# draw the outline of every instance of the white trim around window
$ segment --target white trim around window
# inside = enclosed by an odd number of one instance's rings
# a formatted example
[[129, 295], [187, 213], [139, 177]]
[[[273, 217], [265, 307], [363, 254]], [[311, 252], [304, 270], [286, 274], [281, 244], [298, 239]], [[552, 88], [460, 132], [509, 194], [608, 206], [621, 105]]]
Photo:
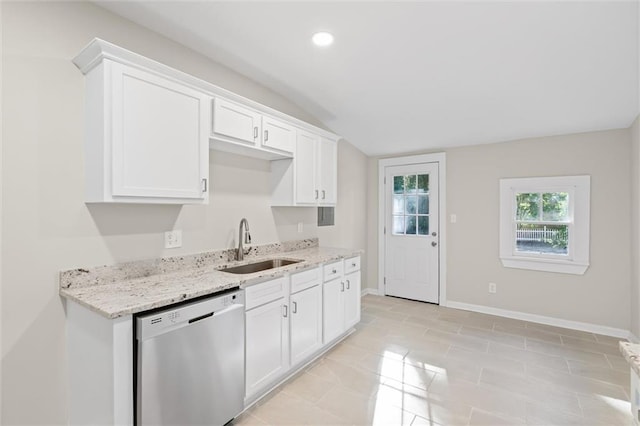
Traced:
[[[563, 177], [545, 177], [500, 179], [500, 259], [504, 267], [583, 275], [589, 266], [590, 194], [590, 176], [565, 176]], [[516, 250], [516, 193], [548, 193], [550, 192], [566, 192], [570, 194], [569, 201], [569, 233], [567, 253], [562, 255], [529, 253]]]

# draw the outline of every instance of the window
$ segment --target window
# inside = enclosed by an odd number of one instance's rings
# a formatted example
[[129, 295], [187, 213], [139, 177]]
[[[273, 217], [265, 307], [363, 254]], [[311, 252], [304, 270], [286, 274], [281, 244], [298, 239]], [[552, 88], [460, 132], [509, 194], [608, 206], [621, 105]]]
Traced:
[[395, 235], [429, 235], [429, 174], [411, 174], [409, 175], [393, 176], [393, 220], [392, 233]]
[[583, 274], [589, 266], [589, 218], [590, 176], [571, 176], [563, 177], [500, 179], [500, 257], [503, 265], [507, 267], [576, 274]]

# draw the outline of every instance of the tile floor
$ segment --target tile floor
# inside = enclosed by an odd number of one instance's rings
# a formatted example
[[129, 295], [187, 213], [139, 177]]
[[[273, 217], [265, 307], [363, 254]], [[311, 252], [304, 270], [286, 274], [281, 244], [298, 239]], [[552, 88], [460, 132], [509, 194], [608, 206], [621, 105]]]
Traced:
[[618, 339], [599, 335], [393, 298], [368, 295], [362, 299], [362, 321], [352, 335], [277, 389], [237, 419], [234, 425], [569, 425], [632, 425], [629, 402], [629, 369], [618, 349]]

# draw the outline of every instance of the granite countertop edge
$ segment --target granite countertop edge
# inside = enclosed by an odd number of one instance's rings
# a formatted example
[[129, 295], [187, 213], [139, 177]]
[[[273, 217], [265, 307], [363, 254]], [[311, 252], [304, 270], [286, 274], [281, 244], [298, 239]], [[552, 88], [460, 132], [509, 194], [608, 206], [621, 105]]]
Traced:
[[[235, 288], [245, 288], [269, 280], [316, 267], [321, 264], [364, 254], [363, 249], [349, 249], [318, 247], [312, 247], [299, 250], [276, 252], [239, 261], [216, 263], [196, 268], [191, 267], [166, 273], [120, 280], [107, 283], [93, 283], [85, 285], [73, 286], [63, 282], [61, 278], [59, 295], [79, 304], [109, 319], [113, 319], [158, 308]], [[275, 257], [302, 261], [301, 262], [281, 267], [249, 274], [232, 274], [220, 271], [221, 268], [257, 262]], [[60, 274], [72, 272], [66, 271]]]

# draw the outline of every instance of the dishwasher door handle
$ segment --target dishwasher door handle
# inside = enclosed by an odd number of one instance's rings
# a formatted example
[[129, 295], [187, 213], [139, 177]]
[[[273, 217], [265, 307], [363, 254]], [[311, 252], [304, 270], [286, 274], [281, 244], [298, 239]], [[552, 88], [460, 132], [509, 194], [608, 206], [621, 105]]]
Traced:
[[210, 313], [199, 316], [188, 320], [188, 322], [189, 324], [205, 319], [213, 316], [215, 312], [210, 312]]

